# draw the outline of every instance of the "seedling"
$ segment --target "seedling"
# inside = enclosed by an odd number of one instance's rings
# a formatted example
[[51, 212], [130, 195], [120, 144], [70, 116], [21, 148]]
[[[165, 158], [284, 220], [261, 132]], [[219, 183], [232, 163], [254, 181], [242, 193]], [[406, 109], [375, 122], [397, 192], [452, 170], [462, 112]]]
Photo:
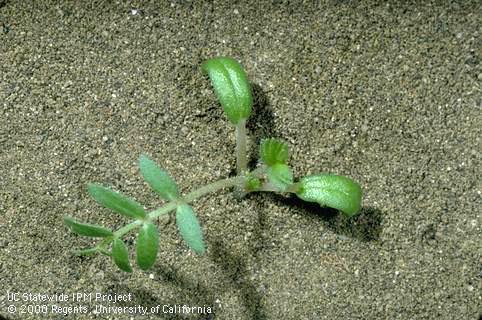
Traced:
[[272, 138], [263, 140], [260, 145], [260, 161], [254, 170], [248, 170], [246, 148], [246, 121], [251, 113], [253, 99], [250, 86], [245, 72], [239, 63], [231, 58], [219, 57], [205, 61], [202, 67], [211, 80], [215, 92], [231, 124], [235, 127], [236, 139], [236, 158], [237, 172], [236, 176], [220, 180], [204, 186], [185, 195], [181, 195], [174, 180], [152, 160], [143, 154], [139, 159], [140, 173], [149, 185], [166, 203], [159, 208], [147, 213], [141, 204], [130, 198], [107, 187], [97, 184], [88, 184], [88, 192], [99, 204], [128, 218], [131, 222], [115, 231], [101, 226], [79, 222], [68, 216], [64, 216], [64, 222], [73, 232], [83, 236], [101, 238], [100, 242], [94, 247], [78, 251], [80, 255], [99, 253], [112, 257], [115, 264], [122, 270], [128, 272], [132, 271], [128, 250], [123, 238], [130, 232], [138, 232], [136, 244], [136, 263], [139, 268], [147, 270], [155, 263], [160, 240], [158, 230], [154, 222], [157, 218], [175, 211], [176, 224], [180, 235], [190, 249], [200, 255], [206, 252], [201, 225], [193, 209], [189, 204], [201, 197], [225, 188], [233, 188], [243, 195], [253, 192], [274, 192], [284, 194], [292, 193], [304, 200], [337, 209], [348, 216], [353, 216], [360, 210], [362, 194], [360, 186], [349, 178], [331, 174], [316, 174], [295, 180], [291, 169], [288, 164], [288, 145], [281, 140]]

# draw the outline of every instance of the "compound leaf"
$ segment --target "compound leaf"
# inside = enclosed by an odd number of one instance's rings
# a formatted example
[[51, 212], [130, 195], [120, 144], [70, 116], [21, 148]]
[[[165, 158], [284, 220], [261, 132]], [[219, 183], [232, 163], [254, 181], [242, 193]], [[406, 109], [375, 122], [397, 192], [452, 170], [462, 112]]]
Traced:
[[132, 272], [132, 269], [129, 262], [129, 258], [127, 246], [125, 245], [124, 241], [118, 238], [113, 239], [112, 250], [112, 256], [115, 263], [120, 269], [126, 272]]
[[151, 222], [145, 222], [142, 226], [139, 232], [136, 245], [136, 253], [137, 263], [140, 268], [144, 270], [149, 269], [154, 263], [156, 259], [157, 254], [159, 245], [159, 236], [158, 231], [155, 225]]
[[79, 222], [72, 218], [68, 216], [64, 216], [64, 224], [68, 226], [73, 232], [83, 236], [94, 237], [108, 237], [113, 235], [111, 230], [101, 226], [92, 224], [84, 223]]
[[188, 245], [194, 251], [199, 254], [203, 254], [205, 252], [205, 248], [202, 231], [200, 224], [191, 206], [186, 204], [182, 204], [177, 207], [176, 214], [176, 223], [181, 236]]
[[218, 57], [205, 61], [202, 65], [203, 70], [208, 74], [211, 80], [215, 93], [219, 100], [228, 118], [233, 124], [237, 124], [241, 119], [246, 119], [250, 116], [252, 107], [253, 100], [250, 85], [246, 74], [243, 68], [235, 59], [227, 57]]
[[178, 188], [176, 184], [173, 179], [154, 162], [145, 155], [141, 155], [139, 162], [140, 170], [142, 175], [151, 188], [159, 194], [163, 199], [168, 200], [174, 200], [179, 197], [179, 193]]
[[88, 190], [90, 194], [97, 202], [105, 207], [109, 208], [123, 215], [131, 218], [140, 219], [144, 218], [146, 214], [144, 208], [140, 204], [133, 200], [120, 193], [115, 192], [110, 189], [97, 184], [92, 184], [92, 183], [88, 185]]
[[287, 144], [280, 140], [272, 138], [265, 139], [261, 142], [260, 149], [260, 156], [262, 161], [268, 166], [272, 166], [275, 164], [286, 164], [288, 159], [288, 148]]

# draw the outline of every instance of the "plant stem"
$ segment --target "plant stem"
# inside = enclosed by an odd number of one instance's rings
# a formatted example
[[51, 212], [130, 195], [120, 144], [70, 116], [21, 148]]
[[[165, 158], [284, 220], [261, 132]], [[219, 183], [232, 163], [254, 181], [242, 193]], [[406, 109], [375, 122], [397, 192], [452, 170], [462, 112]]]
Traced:
[[126, 225], [114, 232], [114, 236], [119, 238], [126, 234], [132, 230], [142, 225], [143, 220], [135, 220], [135, 221], [131, 223]]
[[[148, 213], [147, 218], [144, 220], [136, 220], [126, 225], [114, 232], [114, 237], [120, 238], [131, 231], [140, 227], [143, 223], [146, 220], [152, 221], [160, 216], [168, 213], [171, 211], [175, 210], [180, 202], [185, 203], [190, 203], [203, 196], [217, 191], [221, 189], [235, 186], [242, 187], [245, 177], [239, 176], [220, 180], [199, 188], [189, 193], [184, 197], [178, 200], [172, 201], [157, 209]], [[105, 249], [107, 245], [111, 242], [113, 238], [109, 238], [102, 242], [96, 247], [99, 249]]]
[[183, 202], [189, 203], [205, 195], [219, 190], [225, 188], [238, 186], [242, 188], [245, 177], [241, 176], [236, 176], [234, 177], [225, 179], [214, 182], [205, 186], [199, 188], [191, 192], [184, 197], [183, 198]]
[[237, 175], [242, 175], [247, 169], [247, 155], [246, 136], [247, 138], [246, 131], [246, 119], [243, 119], [238, 122], [235, 129], [236, 143], [236, 157], [237, 171]]

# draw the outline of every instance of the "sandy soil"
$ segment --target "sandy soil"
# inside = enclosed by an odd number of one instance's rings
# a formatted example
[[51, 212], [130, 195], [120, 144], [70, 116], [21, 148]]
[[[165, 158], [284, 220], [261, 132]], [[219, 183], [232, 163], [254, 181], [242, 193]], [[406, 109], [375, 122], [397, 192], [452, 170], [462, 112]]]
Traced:
[[[407, 5], [357, 1], [327, 1], [314, 5], [309, 1], [253, 1], [249, 4], [217, 1], [134, 1], [4, 1], [0, 1], [0, 252], [0, 319], [64, 319], [64, 313], [74, 319], [419, 319], [478, 319], [482, 311], [481, 184], [481, 42], [481, 1], [452, 1], [444, 6], [438, 1]], [[254, 86], [255, 112], [249, 123], [251, 157], [255, 157], [260, 137], [278, 136], [290, 143], [292, 168], [298, 177], [315, 172], [332, 172], [352, 177], [364, 187], [363, 213], [353, 219], [290, 198], [258, 193], [239, 201], [227, 190], [194, 203], [206, 235], [208, 253], [202, 257], [191, 253], [180, 239], [174, 225], [160, 224], [161, 244], [158, 261], [150, 272], [121, 273], [106, 256], [75, 257], [71, 250], [90, 246], [96, 242], [70, 233], [61, 222], [66, 213], [82, 220], [119, 229], [127, 220], [97, 205], [86, 193], [87, 182], [101, 182], [130, 195], [152, 210], [162, 203], [138, 175], [137, 159], [142, 152], [151, 156], [177, 180], [183, 192], [233, 174], [234, 132], [223, 114], [208, 81], [199, 68], [201, 61], [217, 55], [233, 56], [244, 65]], [[130, 294], [131, 301], [96, 301], [96, 295]], [[193, 314], [174, 312], [183, 306], [211, 308], [213, 313]], [[123, 314], [94, 314], [98, 307], [123, 307]], [[128, 313], [158, 306], [162, 312], [142, 316]], [[39, 293], [58, 298], [66, 294], [68, 301], [40, 301]], [[131, 249], [136, 238], [127, 237]]]

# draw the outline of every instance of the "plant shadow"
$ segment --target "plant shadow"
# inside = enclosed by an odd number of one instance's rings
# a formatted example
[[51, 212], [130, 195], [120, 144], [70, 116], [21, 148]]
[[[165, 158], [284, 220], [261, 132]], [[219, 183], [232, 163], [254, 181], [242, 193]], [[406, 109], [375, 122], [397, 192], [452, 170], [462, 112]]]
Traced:
[[323, 207], [316, 203], [308, 202], [302, 200], [293, 195], [286, 197], [275, 194], [269, 194], [272, 200], [279, 204], [287, 206], [299, 208], [305, 212], [311, 218], [321, 222], [329, 229], [333, 231], [335, 234], [342, 235], [365, 242], [374, 241], [378, 240], [381, 234], [382, 228], [383, 214], [381, 210], [371, 207], [362, 207], [360, 213], [352, 217], [348, 217], [335, 209]]
[[156, 265], [154, 273], [161, 278], [157, 281], [168, 283], [176, 287], [179, 293], [172, 301], [164, 301], [160, 302], [156, 296], [146, 289], [136, 289], [124, 284], [117, 284], [112, 288], [108, 288], [115, 292], [131, 292], [134, 300], [126, 302], [118, 302], [119, 305], [126, 306], [139, 305], [148, 309], [160, 307], [160, 311], [155, 314], [159, 319], [166, 319], [181, 320], [186, 318], [185, 313], [164, 313], [162, 307], [166, 305], [169, 306], [184, 305], [211, 308], [211, 313], [200, 313], [194, 318], [194, 314], [190, 313], [190, 319], [203, 320], [210, 320], [215, 319], [215, 295], [214, 291], [200, 285], [185, 275], [179, 272], [173, 267], [164, 266], [160, 265]]
[[[172, 306], [186, 303], [191, 306], [201, 306], [211, 307], [212, 313], [199, 314], [196, 318], [189, 319], [206, 320], [211, 320], [216, 318], [216, 297], [219, 297], [220, 293], [229, 290], [236, 290], [242, 297], [243, 309], [249, 314], [249, 319], [262, 320], [268, 319], [262, 305], [262, 295], [258, 293], [257, 288], [248, 278], [248, 273], [246, 265], [242, 257], [237, 256], [228, 250], [224, 244], [217, 240], [209, 244], [210, 250], [210, 258], [215, 264], [219, 266], [225, 280], [222, 287], [214, 287], [210, 288], [201, 285], [193, 279], [179, 272], [175, 267], [171, 267], [159, 265], [155, 267], [154, 273], [160, 277], [160, 281], [167, 283], [177, 288], [179, 292], [173, 301], [164, 301], [160, 303], [155, 295], [145, 289], [134, 289], [126, 285], [118, 284], [111, 288], [106, 288], [116, 292], [131, 292], [135, 298], [135, 301], [129, 301], [125, 306], [139, 305], [149, 308], [154, 308], [159, 305], [168, 305]], [[186, 319], [185, 314], [168, 314], [160, 312], [156, 316], [161, 319], [173, 319], [177, 320]], [[123, 301], [118, 303], [122, 305]]]
[[274, 128], [274, 112], [270, 105], [267, 95], [259, 85], [252, 83], [253, 105], [252, 113], [247, 122], [247, 131], [249, 132], [249, 136], [252, 137], [253, 145], [250, 149], [251, 151], [248, 157], [248, 165], [251, 169], [255, 166], [258, 158], [258, 151], [261, 138], [280, 137]]
[[[115, 285], [110, 289], [114, 292], [132, 292], [134, 297], [135, 301], [130, 301], [124, 306], [131, 306], [135, 304], [150, 308], [160, 305], [178, 305], [188, 301], [191, 306], [206, 306], [211, 308], [212, 313], [199, 314], [191, 319], [204, 320], [212, 320], [216, 318], [216, 297], [228, 290], [235, 290], [240, 296], [243, 305], [242, 309], [248, 313], [248, 318], [258, 320], [266, 320], [267, 316], [262, 303], [263, 297], [254, 283], [248, 279], [249, 273], [244, 259], [227, 249], [222, 240], [218, 239], [209, 243], [209, 251], [210, 259], [218, 266], [224, 280], [222, 286], [210, 287], [204, 286], [187, 275], [180, 272], [173, 266], [159, 265], [155, 267], [154, 273], [160, 277], [159, 281], [174, 287], [178, 290], [172, 301], [159, 302], [157, 297], [145, 289], [135, 289], [114, 281]], [[365, 206], [358, 215], [353, 217], [346, 217], [334, 209], [322, 207], [315, 203], [306, 202], [293, 196], [289, 197], [269, 193], [265, 195], [279, 205], [287, 206], [300, 209], [310, 218], [322, 223], [336, 234], [350, 237], [364, 242], [375, 241], [379, 239], [382, 230], [381, 226], [384, 213], [377, 209]], [[170, 319], [179, 320], [186, 319], [184, 314], [157, 313], [157, 317], [161, 319]], [[263, 218], [260, 218], [260, 229], [264, 228]]]
[[237, 288], [241, 294], [244, 307], [243, 309], [248, 311], [249, 319], [260, 320], [268, 319], [262, 304], [262, 295], [258, 293], [257, 288], [248, 278], [248, 273], [244, 258], [234, 254], [226, 248], [222, 241], [218, 240], [210, 244], [212, 249], [211, 257], [216, 264], [219, 265], [224, 272], [224, 276], [229, 279], [233, 288]]

